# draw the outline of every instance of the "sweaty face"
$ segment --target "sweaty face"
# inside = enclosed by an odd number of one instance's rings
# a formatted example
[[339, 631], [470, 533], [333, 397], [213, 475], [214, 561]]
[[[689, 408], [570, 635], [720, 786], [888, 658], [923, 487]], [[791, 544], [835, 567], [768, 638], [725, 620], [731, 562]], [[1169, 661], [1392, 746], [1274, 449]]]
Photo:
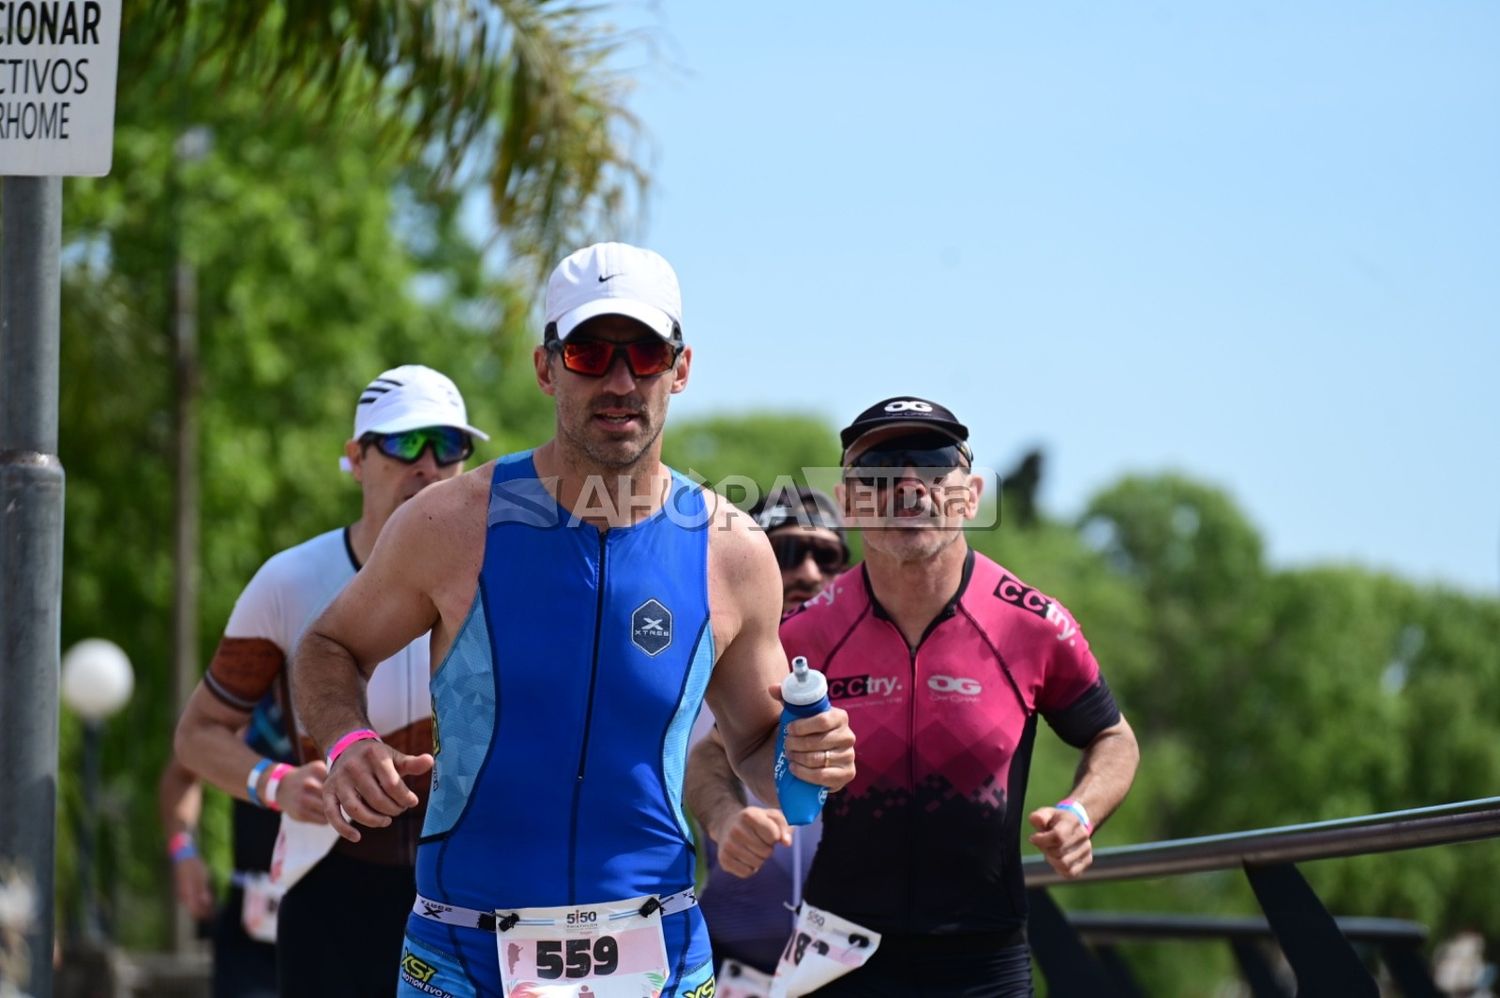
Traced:
[[[847, 468], [841, 489], [847, 524], [860, 527], [866, 546], [903, 562], [925, 560], [937, 554], [960, 537], [965, 523], [977, 514], [982, 482], [966, 467], [890, 467], [861, 477], [859, 473], [870, 469]], [[845, 465], [853, 463], [860, 454], [878, 447], [891, 451], [909, 447], [920, 452], [933, 443], [930, 437], [903, 438], [900, 431], [875, 431], [851, 447]]]
[[[615, 356], [603, 377], [590, 377], [567, 370], [557, 352], [540, 349], [538, 355], [538, 378], [542, 386], [556, 401], [559, 439], [594, 466], [624, 472], [639, 462], [661, 435], [670, 395], [685, 388], [691, 351], [684, 351], [674, 369], [644, 377], [635, 376], [623, 356]], [[600, 316], [581, 324], [570, 336], [621, 344], [655, 335], [647, 326], [622, 316]]]

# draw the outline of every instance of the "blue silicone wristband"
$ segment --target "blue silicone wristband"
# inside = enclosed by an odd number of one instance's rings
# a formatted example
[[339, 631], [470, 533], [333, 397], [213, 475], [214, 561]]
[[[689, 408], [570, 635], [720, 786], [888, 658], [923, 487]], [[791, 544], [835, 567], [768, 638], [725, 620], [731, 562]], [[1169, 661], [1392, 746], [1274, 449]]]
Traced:
[[261, 799], [257, 791], [258, 784], [261, 776], [269, 767], [273, 765], [273, 760], [263, 758], [250, 772], [247, 777], [246, 787], [250, 802], [263, 809], [267, 806]]
[[1092, 824], [1088, 817], [1087, 812], [1080, 803], [1071, 799], [1066, 799], [1055, 805], [1058, 809], [1066, 811], [1075, 817], [1087, 833], [1092, 834]]

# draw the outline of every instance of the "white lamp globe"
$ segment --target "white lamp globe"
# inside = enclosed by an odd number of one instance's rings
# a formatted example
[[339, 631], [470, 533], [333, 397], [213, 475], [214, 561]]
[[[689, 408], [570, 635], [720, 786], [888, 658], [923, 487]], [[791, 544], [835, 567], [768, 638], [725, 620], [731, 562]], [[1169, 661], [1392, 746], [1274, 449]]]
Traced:
[[118, 712], [128, 701], [133, 691], [133, 673], [127, 656], [120, 647], [105, 639], [86, 639], [72, 646], [63, 656], [61, 667], [61, 694], [64, 701], [79, 716], [90, 721], [101, 721]]

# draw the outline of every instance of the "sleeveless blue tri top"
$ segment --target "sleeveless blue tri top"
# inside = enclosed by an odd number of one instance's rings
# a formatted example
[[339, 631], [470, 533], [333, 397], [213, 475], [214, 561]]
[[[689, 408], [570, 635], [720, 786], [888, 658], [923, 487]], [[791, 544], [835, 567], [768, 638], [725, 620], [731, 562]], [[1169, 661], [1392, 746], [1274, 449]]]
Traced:
[[[480, 910], [600, 903], [651, 894], [665, 896], [692, 886], [696, 867], [692, 836], [682, 808], [682, 785], [690, 730], [702, 703], [714, 661], [708, 597], [708, 513], [701, 487], [675, 472], [664, 508], [632, 526], [601, 531], [561, 508], [538, 480], [530, 451], [500, 458], [494, 470], [483, 560], [475, 600], [432, 684], [436, 744], [432, 791], [417, 857], [417, 891], [428, 899]], [[702, 917], [694, 907], [663, 920], [674, 980], [708, 963], [710, 954]], [[414, 919], [410, 928], [434, 946], [458, 930]]]

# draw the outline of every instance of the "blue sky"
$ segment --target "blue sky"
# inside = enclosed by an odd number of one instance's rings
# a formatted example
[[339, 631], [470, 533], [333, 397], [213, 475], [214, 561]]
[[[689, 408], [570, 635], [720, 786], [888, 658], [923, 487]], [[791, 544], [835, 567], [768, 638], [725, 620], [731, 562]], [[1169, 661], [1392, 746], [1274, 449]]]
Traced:
[[639, 69], [631, 105], [648, 130], [655, 187], [640, 240], [667, 255], [683, 280], [686, 334], [697, 349], [693, 381], [674, 409], [680, 416], [755, 409], [814, 411], [839, 425], [877, 398], [909, 392], [942, 400], [970, 424], [979, 459], [1002, 469], [1033, 444], [1048, 454], [1043, 500], [1054, 514], [1076, 514], [1091, 493], [1128, 471], [1181, 470], [1230, 490], [1260, 529], [1276, 566], [1350, 561], [1491, 594], [1500, 591], [1500, 64], [1500, 3], [1084, 3], [826, 2], [731, 4], [663, 0], [647, 12], [660, 52]]

